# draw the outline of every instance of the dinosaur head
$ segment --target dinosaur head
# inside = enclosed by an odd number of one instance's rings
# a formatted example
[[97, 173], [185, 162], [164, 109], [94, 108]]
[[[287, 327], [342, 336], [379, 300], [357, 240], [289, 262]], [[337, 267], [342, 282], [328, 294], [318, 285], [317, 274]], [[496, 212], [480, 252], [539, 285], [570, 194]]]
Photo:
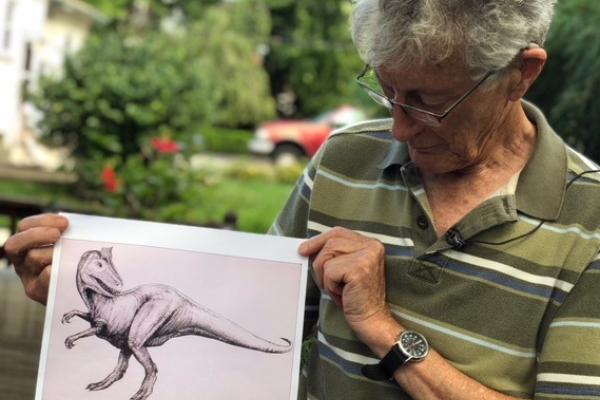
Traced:
[[104, 248], [100, 251], [92, 250], [84, 253], [79, 261], [77, 273], [77, 284], [81, 291], [86, 290], [90, 290], [107, 297], [113, 297], [119, 293], [123, 285], [122, 279], [116, 270], [112, 262], [112, 248]]

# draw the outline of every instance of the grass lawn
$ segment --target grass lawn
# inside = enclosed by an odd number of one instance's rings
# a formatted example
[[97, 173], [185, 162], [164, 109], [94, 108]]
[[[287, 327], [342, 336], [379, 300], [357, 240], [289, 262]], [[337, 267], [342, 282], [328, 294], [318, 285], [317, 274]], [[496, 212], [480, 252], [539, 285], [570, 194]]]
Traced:
[[20, 181], [4, 180], [0, 180], [0, 193], [2, 197], [21, 199], [36, 199], [43, 202], [52, 202], [66, 193], [68, 189], [64, 186]]
[[283, 206], [293, 188], [293, 185], [253, 180], [240, 180], [226, 179], [213, 186], [203, 188], [203, 204], [200, 204], [187, 212], [188, 220], [197, 221], [201, 224], [205, 222], [216, 222], [223, 221], [224, 216], [230, 212], [236, 213], [238, 217], [238, 226], [241, 231], [261, 233], [265, 233]]
[[[268, 229], [272, 222], [283, 206], [293, 187], [293, 184], [271, 182], [258, 179], [245, 179], [223, 178], [213, 185], [198, 187], [192, 201], [166, 205], [157, 211], [156, 215], [160, 215], [160, 220], [198, 225], [217, 224], [222, 223], [225, 215], [232, 212], [238, 216], [238, 227], [240, 231], [263, 233]], [[53, 185], [0, 180], [0, 192], [2, 197], [38, 202], [52, 209], [67, 209], [94, 214], [112, 215], [111, 210], [80, 200], [69, 186]], [[6, 217], [0, 215], [0, 226], [8, 226], [10, 220]], [[114, 215], [120, 214], [115, 211]]]
[[[47, 205], [51, 207], [64, 193], [66, 189], [64, 187], [58, 186], [53, 187], [45, 184], [41, 184], [26, 182], [21, 182], [6, 180], [0, 180], [0, 197], [7, 200], [23, 201], [28, 202], [33, 202]], [[0, 214], [0, 227], [7, 228], [10, 226], [10, 220], [9, 216]]]

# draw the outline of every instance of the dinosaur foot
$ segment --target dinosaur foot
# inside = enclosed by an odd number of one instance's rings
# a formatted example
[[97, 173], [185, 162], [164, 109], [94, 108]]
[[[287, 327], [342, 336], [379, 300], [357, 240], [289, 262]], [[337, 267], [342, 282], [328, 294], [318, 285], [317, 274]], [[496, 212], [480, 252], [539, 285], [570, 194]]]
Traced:
[[148, 398], [152, 393], [154, 384], [156, 380], [156, 375], [151, 375], [145, 378], [144, 381], [138, 391], [132, 396], [130, 400], [144, 400]]
[[68, 349], [72, 349], [74, 347], [74, 343], [75, 341], [71, 339], [67, 338], [65, 341], [65, 345]]
[[142, 391], [140, 390], [129, 399], [132, 400], [144, 400], [148, 398], [150, 396], [151, 392], [149, 393], [144, 392], [146, 391]]
[[103, 390], [109, 387], [113, 382], [109, 382], [101, 381], [102, 382], [90, 383], [90, 384], [86, 386], [86, 390], [91, 391], [96, 391]]

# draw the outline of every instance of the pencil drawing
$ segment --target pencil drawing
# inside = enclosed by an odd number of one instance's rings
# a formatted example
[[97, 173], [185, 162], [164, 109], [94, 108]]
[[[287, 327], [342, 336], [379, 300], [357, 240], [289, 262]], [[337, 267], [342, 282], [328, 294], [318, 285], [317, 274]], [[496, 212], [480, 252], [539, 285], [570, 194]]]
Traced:
[[192, 335], [201, 336], [244, 348], [267, 353], [285, 353], [290, 351], [292, 347], [290, 340], [281, 337], [282, 343], [277, 343], [260, 337], [230, 320], [199, 304], [174, 288], [163, 284], [147, 284], [123, 291], [123, 282], [112, 261], [112, 248], [104, 248], [100, 251], [94, 250], [86, 251], [79, 260], [76, 276], [77, 289], [88, 311], [71, 310], [63, 315], [62, 323], [68, 323], [75, 315], [90, 323], [90, 328], [66, 338], [65, 343], [67, 348], [72, 349], [76, 341], [85, 337], [94, 336], [106, 340], [120, 350], [117, 365], [111, 373], [101, 381], [89, 384], [86, 389], [93, 391], [104, 390], [123, 377], [127, 369], [129, 360], [132, 355], [144, 367], [145, 375], [138, 391], [132, 396], [130, 400], [143, 400], [150, 396], [157, 378], [157, 368], [148, 351], [148, 347], [163, 345], [166, 341], [179, 336]]

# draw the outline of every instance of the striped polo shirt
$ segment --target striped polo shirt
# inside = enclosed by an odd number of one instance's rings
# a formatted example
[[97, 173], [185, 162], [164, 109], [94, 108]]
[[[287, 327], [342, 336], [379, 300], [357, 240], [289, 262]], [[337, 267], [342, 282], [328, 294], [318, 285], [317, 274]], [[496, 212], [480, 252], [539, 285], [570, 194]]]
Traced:
[[[600, 173], [577, 174], [599, 167], [563, 143], [536, 107], [523, 102], [528, 118], [538, 127], [535, 152], [521, 173], [514, 193], [501, 193], [485, 201], [453, 227], [454, 235], [438, 238], [432, 223], [432, 213], [418, 172], [409, 159], [406, 146], [392, 138], [390, 119], [360, 123], [335, 133], [308, 166], [271, 230], [274, 234], [297, 237], [311, 237], [336, 226], [342, 226], [380, 240], [386, 248], [387, 300], [395, 317], [405, 327], [423, 333], [432, 346], [456, 368], [488, 387], [508, 395], [540, 399], [600, 399], [600, 217]], [[310, 332], [313, 344], [304, 368], [300, 398], [325, 400], [392, 399], [411, 399], [395, 382], [374, 382], [360, 375], [361, 365], [378, 361], [368, 347], [359, 341], [348, 326], [340, 309], [309, 279], [305, 332]]]

